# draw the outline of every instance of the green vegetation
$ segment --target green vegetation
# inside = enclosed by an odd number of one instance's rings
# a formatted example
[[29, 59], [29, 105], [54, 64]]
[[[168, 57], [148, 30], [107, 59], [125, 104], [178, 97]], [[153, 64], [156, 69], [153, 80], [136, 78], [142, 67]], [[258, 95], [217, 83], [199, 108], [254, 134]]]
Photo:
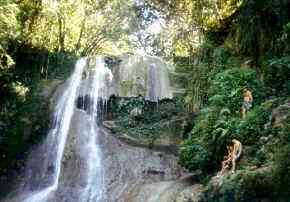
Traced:
[[205, 191], [204, 197], [202, 201], [221, 201], [219, 202], [226, 201], [252, 201], [258, 198], [272, 198], [274, 194], [273, 195], [272, 179], [270, 175], [270, 171], [265, 169], [265, 170], [250, 171], [238, 172], [234, 175], [225, 177], [222, 182], [223, 186], [217, 191], [212, 191], [216, 188], [212, 185], [208, 187]]
[[[226, 147], [233, 138], [240, 140], [244, 146], [243, 156], [238, 165], [238, 170], [237, 174], [223, 178], [221, 186], [215, 186], [208, 182], [208, 188], [204, 194], [204, 201], [252, 201], [264, 199], [273, 199], [278, 197], [280, 201], [286, 201], [289, 196], [289, 186], [284, 180], [281, 184], [277, 183], [277, 174], [271, 174], [281, 171], [286, 177], [288, 159], [279, 148], [289, 145], [289, 66], [289, 27], [290, 15], [285, 11], [289, 9], [289, 3], [285, 1], [253, 1], [249, 0], [241, 2], [237, 7], [231, 7], [231, 14], [217, 21], [216, 26], [212, 26], [210, 18], [203, 18], [199, 20], [192, 18], [203, 30], [200, 46], [194, 46], [196, 42], [188, 43], [187, 47], [192, 46], [185, 51], [176, 51], [174, 61], [177, 65], [177, 70], [188, 73], [187, 93], [184, 100], [187, 105], [194, 106], [193, 110], [199, 113], [193, 128], [182, 144], [180, 151], [180, 164], [192, 171], [199, 169], [206, 175], [211, 174], [216, 174], [226, 153]], [[241, 119], [240, 111], [243, 99], [242, 90], [245, 87], [249, 88], [254, 98], [253, 106], [245, 119]], [[282, 124], [275, 124], [275, 111], [279, 111], [283, 104], [286, 110], [278, 113], [279, 119], [283, 119]], [[275, 188], [277, 184], [281, 187], [288, 187], [283, 190]], [[220, 12], [224, 11], [220, 0]], [[193, 1], [204, 3], [208, 1]], [[176, 4], [174, 9], [180, 9]], [[207, 10], [205, 5], [199, 5]], [[167, 7], [169, 11], [174, 8]]]
[[[182, 136], [182, 131], [186, 129], [187, 121], [186, 113], [182, 104], [181, 100], [163, 100], [158, 103], [153, 103], [149, 101], [146, 101], [142, 98], [121, 98], [113, 100], [110, 107], [116, 127], [114, 130], [117, 133], [121, 134], [125, 134], [132, 137], [138, 141], [142, 142], [150, 147], [154, 146], [155, 143], [168, 144], [179, 143], [175, 141], [179, 141]], [[172, 141], [166, 142], [159, 141], [167, 137]]]
[[[18, 166], [33, 143], [39, 142], [46, 133], [49, 126], [49, 118], [48, 99], [40, 96], [41, 86], [50, 84], [53, 80], [62, 81], [67, 78], [76, 59], [81, 56], [95, 54], [109, 55], [114, 58], [123, 53], [132, 53], [138, 49], [148, 54], [161, 57], [173, 63], [176, 67], [176, 73], [183, 76], [172, 78], [186, 89], [185, 95], [172, 100], [164, 100], [157, 104], [146, 102], [137, 98], [126, 99], [116, 98], [110, 107], [116, 124], [115, 132], [122, 133], [140, 140], [146, 140], [151, 146], [157, 141], [171, 135], [182, 140], [180, 147], [180, 164], [190, 171], [200, 170], [206, 179], [216, 174], [226, 152], [226, 147], [234, 137], [242, 142], [244, 150], [235, 174], [223, 177], [219, 186], [205, 179], [206, 189], [203, 195], [203, 201], [254, 201], [267, 200], [287, 201], [289, 197], [289, 178], [290, 113], [290, 3], [286, 0], [179, 0], [172, 1], [156, 0], [133, 1], [117, 0], [92, 1], [88, 0], [32, 1], [0, 0], [0, 160], [0, 175]], [[242, 104], [244, 87], [250, 88], [255, 102], [245, 118], [241, 119], [240, 111]], [[160, 31], [152, 32], [148, 31], [158, 19], [160, 24]], [[134, 115], [134, 109], [141, 110], [141, 114]]]

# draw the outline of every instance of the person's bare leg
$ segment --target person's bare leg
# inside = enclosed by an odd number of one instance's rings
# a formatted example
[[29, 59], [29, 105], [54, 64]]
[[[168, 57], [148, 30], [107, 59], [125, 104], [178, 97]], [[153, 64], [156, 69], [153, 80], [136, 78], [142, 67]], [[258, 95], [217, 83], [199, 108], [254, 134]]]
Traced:
[[242, 119], [244, 119], [246, 115], [246, 110], [244, 106], [243, 107], [242, 105], [241, 110]]
[[222, 168], [220, 172], [220, 176], [221, 175], [224, 173], [226, 165], [226, 161], [223, 161], [222, 164]]
[[232, 160], [232, 168], [231, 172], [234, 173], [235, 172], [236, 164], [236, 159], [238, 159], [234, 156]]
[[223, 175], [226, 169], [228, 169], [229, 166], [228, 165], [225, 161], [225, 163], [223, 162], [222, 168], [218, 175], [218, 177]]

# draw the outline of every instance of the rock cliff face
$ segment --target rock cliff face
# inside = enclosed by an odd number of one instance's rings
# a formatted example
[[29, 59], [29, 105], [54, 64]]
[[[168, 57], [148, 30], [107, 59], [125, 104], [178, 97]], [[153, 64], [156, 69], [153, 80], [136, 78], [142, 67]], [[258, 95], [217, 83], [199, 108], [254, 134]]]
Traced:
[[[135, 147], [121, 141], [104, 128], [99, 128], [98, 131], [100, 133], [98, 142], [100, 145], [102, 156], [101, 165], [103, 169], [104, 185], [104, 196], [103, 201], [110, 202], [118, 201], [119, 202], [157, 202], [184, 201], [191, 199], [198, 202], [199, 193], [201, 192], [201, 185], [191, 185], [195, 183], [190, 179], [183, 179], [179, 177], [183, 174], [182, 170], [177, 163], [177, 157], [171, 154], [139, 147]], [[86, 135], [82, 132], [86, 126], [87, 114], [81, 110], [76, 110], [72, 122], [72, 126], [70, 130], [70, 134], [63, 163], [63, 169], [61, 181], [61, 187], [53, 200], [62, 201], [81, 201], [81, 189], [77, 188], [82, 186], [82, 176], [86, 174], [82, 172], [83, 160], [85, 162], [86, 154], [81, 152], [81, 136]]]
[[[100, 201], [109, 202], [156, 202], [185, 201], [189, 198], [197, 200], [200, 192], [201, 186], [197, 185], [192, 186], [193, 182], [180, 179], [180, 177], [183, 173], [177, 163], [177, 157], [171, 154], [159, 151], [155, 151], [145, 148], [131, 146], [115, 137], [107, 130], [103, 128], [98, 128], [99, 138], [98, 142], [101, 148], [102, 158], [101, 164], [103, 172], [104, 186], [103, 190], [104, 198]], [[75, 202], [82, 201], [82, 195], [85, 187], [86, 171], [86, 153], [82, 148], [83, 140], [82, 136], [86, 135], [84, 130], [88, 123], [88, 115], [83, 111], [77, 109], [74, 114], [62, 163], [62, 171], [58, 190], [49, 198], [48, 202], [66, 202], [64, 201]], [[35, 181], [35, 186], [39, 180], [45, 180], [40, 174], [45, 165], [39, 163], [38, 161], [46, 162], [45, 157], [50, 154], [41, 146], [33, 150], [28, 163], [35, 165], [30, 171], [35, 173], [31, 176], [31, 181]], [[19, 202], [24, 198], [21, 192], [14, 198], [9, 198], [4, 202]], [[25, 183], [21, 185], [25, 188]]]
[[271, 126], [274, 127], [279, 127], [283, 125], [283, 121], [284, 123], [288, 118], [289, 120], [290, 114], [290, 101], [286, 103], [282, 105], [281, 105], [273, 110], [272, 112], [271, 119]]
[[[142, 194], [156, 196], [164, 192], [169, 188], [174, 189], [173, 185], [180, 174], [180, 169], [177, 163], [177, 158], [173, 155], [138, 147], [134, 147], [124, 143], [110, 134], [110, 132], [102, 128], [98, 128], [99, 136], [98, 143], [100, 146], [102, 155], [101, 167], [102, 165], [104, 184], [104, 196], [103, 201], [125, 201], [147, 201], [147, 197], [143, 197]], [[82, 149], [82, 136], [85, 136], [85, 129], [87, 124], [88, 116], [83, 110], [76, 110], [73, 117], [65, 154], [63, 161], [63, 166], [60, 187], [54, 197], [50, 201], [82, 201], [81, 197], [85, 176], [84, 170], [86, 154]], [[156, 189], [163, 180], [164, 189]], [[181, 185], [177, 185], [175, 189], [180, 189]]]

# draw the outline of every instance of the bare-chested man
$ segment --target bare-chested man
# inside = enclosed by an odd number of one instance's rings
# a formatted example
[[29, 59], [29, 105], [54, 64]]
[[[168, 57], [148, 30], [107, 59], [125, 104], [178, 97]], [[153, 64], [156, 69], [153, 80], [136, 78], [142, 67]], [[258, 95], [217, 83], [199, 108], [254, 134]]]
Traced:
[[245, 118], [246, 114], [252, 106], [253, 99], [252, 94], [252, 93], [248, 88], [244, 88], [243, 93], [243, 104], [241, 108], [241, 112], [243, 120]]

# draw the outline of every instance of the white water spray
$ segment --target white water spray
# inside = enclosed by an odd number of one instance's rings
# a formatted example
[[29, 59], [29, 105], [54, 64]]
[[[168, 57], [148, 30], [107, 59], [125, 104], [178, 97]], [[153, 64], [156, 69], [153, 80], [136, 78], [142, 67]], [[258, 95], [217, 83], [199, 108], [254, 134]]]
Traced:
[[[69, 80], [68, 85], [63, 94], [58, 101], [56, 107], [54, 115], [54, 126], [49, 132], [45, 145], [47, 145], [50, 150], [46, 150], [46, 152], [51, 153], [52, 158], [49, 158], [49, 162], [48, 166], [52, 169], [52, 173], [44, 175], [44, 177], [50, 180], [47, 187], [39, 191], [32, 192], [22, 202], [45, 202], [55, 198], [55, 194], [60, 188], [59, 184], [62, 167], [62, 161], [69, 131], [71, 127], [71, 121], [74, 114], [76, 101], [78, 96], [83, 96], [88, 97], [88, 107], [87, 111], [88, 123], [88, 127], [79, 134], [82, 142], [80, 145], [80, 152], [86, 154], [84, 165], [85, 170], [83, 170], [85, 184], [82, 189], [78, 201], [85, 202], [96, 202], [104, 200], [104, 174], [101, 165], [101, 153], [98, 141], [99, 130], [98, 129], [97, 122], [99, 111], [107, 100], [109, 96], [109, 90], [108, 86], [112, 82], [113, 76], [110, 70], [105, 65], [103, 57], [97, 55], [96, 60], [96, 66], [92, 69], [87, 68], [87, 78], [82, 81], [84, 70], [87, 65], [87, 59], [85, 58], [80, 59], [76, 64], [74, 72]], [[81, 92], [81, 88], [86, 89]]]
[[[86, 65], [86, 58], [82, 58], [77, 61], [74, 72], [69, 80], [69, 84], [63, 95], [59, 100], [57, 104], [55, 113], [54, 118], [55, 118], [54, 123], [54, 127], [50, 130], [48, 135], [56, 138], [57, 147], [55, 153], [56, 151], [56, 158], [54, 162], [54, 168], [52, 184], [48, 187], [40, 191], [33, 193], [23, 201], [26, 202], [45, 202], [53, 191], [57, 190], [61, 171], [61, 163], [63, 155], [67, 137], [70, 124], [74, 109], [75, 103], [76, 98], [79, 86], [80, 86], [82, 74], [83, 70]], [[53, 150], [48, 152], [54, 152]], [[51, 144], [55, 143], [53, 141]]]
[[164, 99], [172, 99], [173, 95], [170, 87], [169, 74], [169, 69], [170, 65], [167, 64], [157, 57], [149, 56], [141, 56], [137, 54], [137, 55], [123, 57], [121, 62], [119, 66], [119, 70], [113, 74], [118, 74], [117, 78], [114, 81], [116, 87], [115, 94], [121, 97], [137, 97], [141, 94], [147, 100], [154, 102]]
[[98, 110], [102, 107], [100, 102], [106, 102], [108, 95], [108, 84], [113, 80], [113, 76], [110, 70], [106, 68], [102, 57], [98, 56], [96, 59], [96, 65], [93, 71], [89, 72], [92, 74], [92, 80], [89, 92], [88, 93], [91, 99], [91, 105], [89, 111], [89, 122], [90, 128], [87, 133], [88, 139], [86, 149], [88, 156], [87, 161], [88, 165], [87, 176], [87, 183], [85, 189], [83, 193], [82, 201], [87, 202], [95, 202], [102, 201], [104, 198], [103, 194], [104, 184], [104, 174], [101, 165], [101, 156], [100, 147], [98, 143], [98, 138], [99, 132], [96, 126], [98, 116], [99, 112]]

